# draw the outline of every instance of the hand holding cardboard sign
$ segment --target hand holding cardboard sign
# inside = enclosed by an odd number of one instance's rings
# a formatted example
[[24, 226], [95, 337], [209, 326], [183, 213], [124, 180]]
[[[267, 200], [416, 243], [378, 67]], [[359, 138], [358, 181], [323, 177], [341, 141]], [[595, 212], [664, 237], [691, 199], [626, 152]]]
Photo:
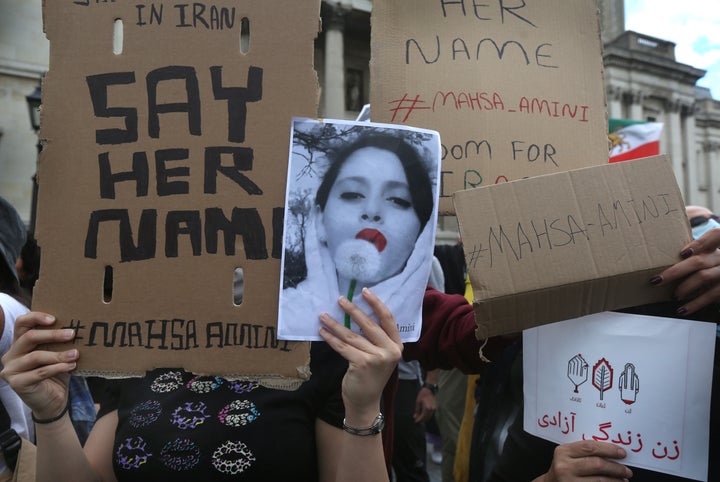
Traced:
[[74, 339], [75, 331], [71, 329], [52, 330], [36, 329], [52, 325], [55, 321], [54, 317], [43, 313], [32, 312], [17, 318], [15, 326], [14, 341], [10, 349], [2, 358], [4, 367], [0, 374], [31, 409], [36, 420], [50, 420], [65, 414], [68, 403], [68, 384], [71, 371], [75, 369], [79, 354], [76, 349], [59, 352], [38, 350], [39, 346], [51, 343], [64, 343]]
[[677, 280], [681, 280], [675, 292], [675, 296], [681, 300], [690, 299], [693, 295], [695, 297], [677, 310], [677, 314], [683, 316], [693, 313], [720, 299], [720, 229], [711, 229], [702, 236], [686, 245], [680, 252], [681, 260], [651, 279], [651, 283], [658, 285], [666, 284]]

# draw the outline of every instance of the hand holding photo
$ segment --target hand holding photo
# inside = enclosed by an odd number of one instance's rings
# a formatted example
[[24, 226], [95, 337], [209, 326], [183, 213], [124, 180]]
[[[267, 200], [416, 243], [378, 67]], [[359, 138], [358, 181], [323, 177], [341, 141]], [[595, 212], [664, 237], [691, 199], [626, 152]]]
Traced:
[[362, 300], [353, 300], [355, 290], [370, 286], [394, 313], [403, 341], [413, 341], [419, 337], [422, 297], [430, 271], [437, 213], [440, 143], [438, 133], [428, 130], [365, 122], [295, 119], [293, 123], [285, 219], [278, 335], [280, 339], [320, 340], [318, 316], [325, 311], [336, 319], [344, 319], [348, 328], [360, 331], [338, 307], [337, 298], [342, 295], [358, 303], [367, 314], [371, 312]]

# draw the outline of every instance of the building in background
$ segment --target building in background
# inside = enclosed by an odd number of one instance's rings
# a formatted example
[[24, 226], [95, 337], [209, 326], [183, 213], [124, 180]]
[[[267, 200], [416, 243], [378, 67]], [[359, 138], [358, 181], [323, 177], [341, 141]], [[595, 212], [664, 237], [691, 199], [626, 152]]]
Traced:
[[42, 0], [0, 0], [0, 195], [14, 205], [26, 223], [30, 224], [33, 194], [33, 177], [36, 171], [38, 137], [32, 127], [27, 96], [32, 95], [40, 84], [41, 77], [48, 70], [49, 54], [49, 43], [42, 31]]
[[709, 89], [695, 85], [706, 71], [675, 61], [675, 43], [624, 29], [624, 0], [600, 0], [601, 22], [603, 37], [606, 92], [609, 117], [660, 122], [664, 124], [659, 150], [669, 157], [686, 203], [706, 206], [716, 212], [720, 211], [720, 101], [712, 99]]
[[[659, 149], [670, 157], [686, 203], [705, 205], [716, 212], [720, 211], [720, 101], [712, 99], [709, 89], [695, 85], [706, 71], [676, 61], [673, 42], [624, 29], [624, 0], [599, 0], [600, 16], [604, 46], [605, 81], [609, 117], [660, 122], [665, 124]], [[15, 205], [25, 220], [29, 222], [33, 195], [33, 176], [35, 172], [37, 139], [30, 123], [26, 96], [32, 93], [47, 69], [49, 48], [42, 31], [41, 0], [0, 0], [0, 194]], [[320, 117], [353, 119], [369, 98], [370, 26], [371, 0], [335, 0], [321, 2], [322, 30], [316, 41], [315, 64], [321, 86]], [[446, 218], [441, 223], [438, 241], [454, 243], [458, 234], [453, 218]]]

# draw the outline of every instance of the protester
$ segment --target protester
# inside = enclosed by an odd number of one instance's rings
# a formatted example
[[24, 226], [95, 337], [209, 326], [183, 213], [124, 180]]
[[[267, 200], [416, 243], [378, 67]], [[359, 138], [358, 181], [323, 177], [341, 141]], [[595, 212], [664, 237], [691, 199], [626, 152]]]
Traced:
[[417, 361], [400, 361], [398, 368], [398, 385], [394, 403], [394, 424], [392, 465], [396, 482], [430, 482], [426, 463], [427, 457], [425, 437], [425, 422], [431, 418], [435, 410], [436, 403], [433, 391], [424, 385], [421, 367]]
[[696, 239], [700, 237], [710, 229], [712, 229], [720, 227], [720, 218], [709, 209], [703, 206], [697, 206], [691, 205], [686, 207], [686, 212], [692, 229], [693, 237]]
[[[93, 398], [86, 377], [72, 375], [70, 382], [70, 404], [69, 413], [81, 443], [85, 443], [96, 418], [96, 410]], [[32, 298], [35, 282], [39, 279], [40, 259], [40, 249], [32, 234], [28, 234], [27, 239], [21, 251], [21, 255], [16, 265], [19, 282], [24, 295], [27, 297], [28, 305]]]
[[[37, 425], [38, 449], [38, 481], [75, 480], [277, 480], [359, 480], [374, 481], [388, 480], [381, 441], [380, 394], [400, 358], [402, 346], [392, 314], [367, 288], [361, 293], [380, 321], [380, 325], [343, 298], [338, 303], [363, 330], [367, 338], [356, 335], [323, 314], [320, 318], [324, 343], [313, 343], [311, 362], [312, 377], [296, 391], [270, 390], [249, 382], [233, 382], [216, 377], [195, 377], [180, 370], [162, 370], [149, 373], [144, 378], [124, 380], [115, 390], [115, 396], [105, 402], [83, 451], [67, 415], [68, 377], [81, 355], [77, 349], [54, 353], [39, 348], [46, 343], [71, 341], [74, 335], [72, 330], [38, 330], [54, 323], [53, 316], [33, 312], [18, 319], [14, 345], [4, 359], [2, 375], [33, 410]], [[338, 396], [338, 386], [342, 385], [342, 401]]]
[[[26, 239], [26, 232], [24, 224], [17, 212], [8, 201], [0, 196], [0, 354], [4, 355], [10, 349], [14, 334], [16, 319], [29, 311], [26, 305], [28, 301], [22, 297], [16, 266]], [[9, 426], [0, 426], [0, 432], [3, 444], [9, 444], [12, 433], [8, 434], [9, 429], [14, 430], [15, 434], [29, 441], [34, 441], [34, 428], [32, 423], [30, 410], [13, 391], [5, 380], [0, 380], [0, 401], [9, 417]], [[0, 480], [9, 479], [20, 446], [16, 446], [14, 451], [3, 450], [0, 454]]]
[[[653, 278], [651, 283], [658, 285], [680, 281], [674, 296], [681, 301], [641, 306], [621, 311], [644, 315], [685, 318], [718, 323], [720, 319], [717, 303], [720, 297], [720, 229], [714, 229], [689, 244], [680, 253], [682, 260]], [[547, 474], [537, 478], [534, 482], [551, 482], [569, 480], [581, 476], [614, 476], [616, 480], [630, 479], [634, 482], [676, 482], [690, 480], [685, 478], [638, 468], [630, 469], [609, 459], [620, 460], [626, 456], [625, 450], [615, 445], [588, 440], [559, 446], [553, 450], [551, 443], [548, 461], [552, 457], [552, 464]], [[716, 337], [711, 400], [708, 481], [720, 480], [720, 337]], [[501, 477], [495, 476], [508, 468], [506, 463], [502, 469], [497, 469], [490, 481], [504, 481], [517, 480], [515, 475]], [[536, 454], [543, 453], [548, 454], [548, 449], [538, 448], [544, 441], [539, 444], [530, 442], [523, 448], [532, 450]], [[531, 470], [532, 465], [525, 458], [525, 470]], [[522, 454], [514, 454], [522, 458]]]
[[[480, 391], [474, 449], [470, 480], [474, 482], [505, 482], [534, 479], [538, 482], [559, 482], [584, 477], [605, 477], [609, 480], [624, 480], [631, 477], [634, 482], [652, 481], [657, 482], [688, 480], [678, 477], [638, 468], [631, 469], [620, 463], [627, 453], [621, 448], [610, 444], [589, 440], [560, 445], [532, 436], [523, 430], [522, 406], [522, 352], [511, 346], [501, 358], [486, 371], [486, 384]], [[720, 321], [720, 312], [717, 305], [720, 296], [720, 229], [712, 229], [680, 250], [680, 261], [650, 279], [651, 284], [660, 286], [668, 283], [679, 282], [674, 294], [677, 301], [640, 306], [621, 310], [629, 313], [667, 317], [684, 317], [697, 320], [715, 322]], [[711, 406], [709, 461], [709, 480], [720, 480], [720, 342], [718, 337], [716, 343]], [[689, 206], [687, 212], [689, 218], [696, 216], [697, 210]], [[501, 426], [510, 427], [499, 438], [497, 432]]]
[[[438, 383], [437, 410], [434, 416], [440, 436], [440, 450], [433, 454], [440, 463], [443, 482], [467, 482], [455, 468], [460, 467], [467, 469], [469, 451], [463, 450], [464, 444], [460, 438], [461, 428], [465, 415], [465, 400], [468, 384], [474, 386], [474, 381], [480, 375], [474, 374], [468, 375], [457, 369], [447, 370], [438, 370]], [[444, 292], [451, 294], [465, 294], [466, 267], [462, 246], [459, 241], [454, 245], [436, 245], [434, 252], [442, 266], [446, 281]], [[461, 451], [458, 455], [458, 445]], [[473, 417], [471, 412], [468, 417]]]
[[[423, 376], [423, 371], [418, 361], [407, 361], [401, 360], [398, 366], [398, 386], [394, 403], [395, 407], [394, 411], [395, 419], [394, 424], [392, 464], [395, 482], [418, 482], [429, 481], [427, 466], [427, 456], [425, 430], [425, 423], [431, 419], [437, 408], [435, 396], [437, 392], [437, 371], [430, 371]], [[428, 285], [443, 292], [445, 283], [444, 274], [439, 260], [434, 256], [431, 270]]]
[[26, 240], [21, 251], [20, 257], [16, 263], [16, 267], [20, 286], [23, 291], [23, 296], [30, 300], [32, 297], [34, 286], [39, 276], [40, 260], [40, 249], [32, 233], [28, 233]]

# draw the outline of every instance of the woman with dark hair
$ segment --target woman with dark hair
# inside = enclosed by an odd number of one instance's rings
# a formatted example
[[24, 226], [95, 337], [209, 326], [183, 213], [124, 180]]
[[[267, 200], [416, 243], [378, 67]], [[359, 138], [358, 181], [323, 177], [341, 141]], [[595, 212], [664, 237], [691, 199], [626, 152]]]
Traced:
[[[28, 312], [27, 301], [22, 295], [16, 268], [16, 263], [20, 256], [26, 237], [25, 226], [17, 212], [10, 203], [0, 196], [0, 350], [0, 355], [4, 355], [10, 348], [13, 341], [15, 321], [18, 317]], [[30, 441], [34, 441], [34, 429], [31, 418], [30, 410], [13, 391], [6, 381], [0, 379], [0, 401], [10, 417], [11, 427], [0, 427], [0, 433], [4, 432], [10, 428], [14, 429], [17, 434]], [[5, 480], [6, 471], [8, 467], [3, 452], [0, 452], [0, 480]]]
[[428, 173], [427, 167], [415, 148], [399, 137], [387, 134], [377, 133], [362, 136], [352, 143], [340, 150], [325, 174], [316, 194], [316, 205], [324, 211], [331, 190], [337, 178], [341, 168], [352, 154], [361, 149], [368, 148], [376, 148], [394, 153], [400, 162], [409, 186], [413, 187], [409, 193], [413, 207], [423, 227], [430, 218], [434, 206], [432, 187]]
[[[351, 298], [356, 288], [371, 287], [393, 312], [404, 340], [411, 341], [419, 336], [421, 296], [428, 280], [435, 227], [431, 221], [436, 198], [430, 176], [431, 166], [410, 143], [397, 134], [379, 131], [361, 135], [333, 155], [316, 193], [315, 201], [304, 237], [304, 251], [308, 277], [295, 287], [287, 288], [282, 292], [279, 337], [285, 339], [312, 339], [317, 330], [312, 324], [319, 313], [333, 308], [336, 298], [341, 295]], [[336, 311], [329, 313], [339, 319], [343, 316]], [[361, 305], [365, 312], [371, 311]]]

